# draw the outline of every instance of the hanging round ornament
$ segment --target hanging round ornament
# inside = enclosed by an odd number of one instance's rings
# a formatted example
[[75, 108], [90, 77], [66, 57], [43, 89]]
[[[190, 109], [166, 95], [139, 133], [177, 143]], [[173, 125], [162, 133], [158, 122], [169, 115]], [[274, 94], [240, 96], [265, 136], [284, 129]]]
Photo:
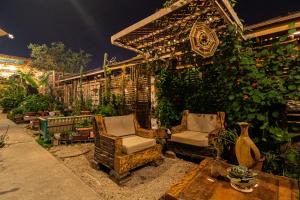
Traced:
[[220, 43], [217, 35], [214, 30], [213, 30], [203, 22], [196, 22], [193, 26], [191, 30], [189, 38], [190, 38], [191, 47], [193, 51], [205, 58], [213, 56], [219, 44]]

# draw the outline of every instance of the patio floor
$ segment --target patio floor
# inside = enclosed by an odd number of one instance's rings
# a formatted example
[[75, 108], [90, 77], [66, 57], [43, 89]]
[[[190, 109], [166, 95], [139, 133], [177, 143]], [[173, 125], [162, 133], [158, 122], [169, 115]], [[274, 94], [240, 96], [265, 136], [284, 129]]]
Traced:
[[37, 144], [31, 136], [25, 132], [27, 131], [24, 127], [17, 125], [6, 119], [6, 115], [2, 114], [0, 116], [0, 125], [9, 124], [10, 126], [8, 134], [9, 138], [8, 145], [1, 149], [0, 150], [0, 199], [11, 200], [70, 200], [98, 200], [103, 199], [89, 187], [77, 176], [68, 169], [64, 164], [60, 162], [47, 151]]
[[[164, 163], [158, 167], [146, 166], [133, 171], [130, 181], [121, 187], [116, 184], [109, 178], [106, 172], [94, 170], [90, 165], [90, 161], [93, 157], [94, 144], [81, 144], [53, 147], [48, 151], [34, 141], [31, 131], [25, 128], [24, 125], [16, 125], [5, 117], [7, 116], [0, 113], [0, 125], [8, 124], [10, 126], [8, 134], [9, 138], [8, 143], [3, 149], [0, 149], [0, 199], [11, 200], [16, 200], [20, 199], [25, 200], [70, 200], [92, 200], [96, 199], [113, 200], [134, 200], [143, 199], [155, 200], [161, 198], [172, 185], [177, 182], [188, 172], [194, 168], [196, 164], [179, 159], [173, 159], [165, 158]], [[88, 153], [79, 156], [67, 158], [70, 155], [78, 154], [88, 151]]]

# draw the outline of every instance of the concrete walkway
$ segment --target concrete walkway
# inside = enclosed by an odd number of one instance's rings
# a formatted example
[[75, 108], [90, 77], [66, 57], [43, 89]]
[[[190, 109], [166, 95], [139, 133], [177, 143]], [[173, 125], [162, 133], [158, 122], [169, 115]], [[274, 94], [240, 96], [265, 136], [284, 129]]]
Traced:
[[10, 124], [8, 135], [9, 137], [8, 145], [2, 149], [0, 149], [0, 200], [92, 200], [101, 199], [95, 192], [81, 181], [81, 179], [74, 174], [47, 151], [37, 144], [31, 136], [26, 133], [26, 129], [7, 120], [5, 114], [0, 114], [0, 125]]

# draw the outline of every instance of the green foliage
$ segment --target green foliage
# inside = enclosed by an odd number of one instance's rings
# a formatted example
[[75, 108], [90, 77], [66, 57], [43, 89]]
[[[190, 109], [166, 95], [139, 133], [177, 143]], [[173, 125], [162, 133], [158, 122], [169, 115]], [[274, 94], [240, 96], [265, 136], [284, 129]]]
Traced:
[[272, 173], [279, 174], [287, 176], [298, 179], [300, 178], [300, 151], [299, 147], [294, 147], [288, 146], [287, 148], [283, 149], [279, 149], [266, 152], [265, 155], [266, 160], [264, 166], [264, 171]]
[[78, 98], [76, 98], [74, 102], [72, 111], [72, 115], [78, 115], [76, 116], [80, 115], [80, 114], [82, 110], [82, 104]]
[[40, 137], [36, 140], [38, 144], [45, 148], [50, 148], [52, 145], [52, 138], [50, 137], [48, 138]]
[[117, 111], [116, 110], [112, 104], [109, 104], [105, 105], [99, 105], [96, 110], [95, 113], [96, 114], [100, 114], [100, 115], [108, 117], [109, 116], [115, 116], [117, 115]]
[[[285, 128], [286, 122], [284, 110], [288, 99], [300, 100], [300, 68], [299, 64], [300, 58], [299, 52], [296, 47], [298, 45], [292, 41], [286, 41], [289, 37], [282, 37], [271, 46], [263, 47], [259, 47], [252, 41], [244, 41], [234, 27], [229, 27], [228, 31], [220, 36], [221, 42], [217, 52], [212, 58], [211, 64], [206, 64], [200, 57], [194, 58], [190, 53], [183, 59], [199, 68], [179, 71], [172, 70], [167, 68], [173, 68], [171, 63], [167, 63], [156, 72], [158, 94], [157, 92], [158, 102], [156, 114], [162, 125], [169, 127], [174, 124], [179, 123], [180, 118], [180, 114], [184, 109], [188, 109], [193, 112], [208, 113], [215, 113], [218, 111], [226, 111], [226, 123], [228, 128], [233, 130], [237, 128], [236, 123], [240, 121], [246, 121], [251, 123], [250, 135], [259, 147], [260, 151], [267, 152], [269, 160], [275, 160], [274, 164], [267, 164], [265, 169], [278, 174], [286, 174], [286, 167], [281, 160], [277, 162], [278, 158], [287, 161], [288, 157], [281, 156], [287, 153], [280, 148], [291, 142], [291, 137]], [[190, 52], [189, 45], [181, 49], [182, 52]], [[288, 74], [284, 75], [285, 68], [288, 68]]]
[[[160, 125], [168, 128], [173, 125], [178, 124], [181, 119], [182, 110], [189, 109], [197, 111], [197, 110], [201, 109], [198, 102], [199, 98], [199, 93], [198, 93], [201, 89], [201, 82], [199, 71], [193, 68], [188, 70], [177, 73], [178, 71], [164, 67], [157, 71], [157, 84], [156, 82], [158, 103], [156, 111], [156, 117], [160, 120]], [[191, 105], [195, 105], [192, 109]]]
[[163, 7], [168, 7], [173, 4], [176, 0], [164, 0]]
[[238, 136], [236, 130], [223, 130], [215, 140], [214, 143], [215, 148], [219, 150], [221, 154], [222, 153], [225, 152], [230, 152], [230, 148], [231, 148], [233, 144], [234, 146], [237, 140]]
[[32, 112], [45, 111], [49, 110], [50, 101], [49, 96], [45, 95], [30, 95], [32, 96], [28, 96], [21, 104], [20, 107], [23, 108], [24, 112]]
[[4, 110], [9, 111], [19, 106], [20, 103], [24, 100], [26, 95], [26, 91], [23, 87], [16, 83], [11, 80], [6, 85], [0, 92], [0, 105]]
[[63, 43], [59, 42], [60, 43], [52, 43], [49, 47], [45, 44], [40, 45], [38, 44], [31, 44], [27, 47], [31, 50], [31, 58], [32, 60], [30, 65], [33, 67], [49, 71], [52, 70], [64, 72], [74, 73], [79, 71], [82, 66], [87, 66], [91, 59], [91, 55], [86, 53], [81, 50], [79, 52], [75, 52], [69, 49], [67, 49]]
[[90, 119], [84, 119], [82, 122], [75, 125], [75, 128], [88, 128], [93, 127], [92, 122], [92, 120]]
[[238, 0], [229, 0], [229, 4], [230, 3], [232, 7], [235, 7], [238, 2]]
[[92, 111], [93, 107], [93, 103], [92, 99], [86, 99], [83, 104], [84, 104], [82, 110], [91, 111]]
[[12, 120], [17, 116], [19, 115], [23, 115], [25, 112], [24, 108], [21, 106], [18, 107], [13, 109], [9, 112], [7, 117]]

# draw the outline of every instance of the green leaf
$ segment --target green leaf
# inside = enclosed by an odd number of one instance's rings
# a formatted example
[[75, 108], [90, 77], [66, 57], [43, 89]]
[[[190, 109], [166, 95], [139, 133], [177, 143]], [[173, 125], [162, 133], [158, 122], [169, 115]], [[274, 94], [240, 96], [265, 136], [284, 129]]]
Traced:
[[289, 28], [294, 28], [296, 24], [295, 22], [289, 22], [288, 24]]
[[297, 30], [294, 28], [287, 31], [289, 32], [287, 33], [291, 34], [295, 33]]
[[272, 116], [275, 118], [278, 118], [279, 114], [279, 112], [275, 111], [276, 112], [272, 112]]
[[289, 84], [288, 89], [292, 91], [297, 89], [297, 86], [295, 85], [290, 85]]
[[256, 116], [259, 121], [265, 121], [265, 116], [261, 114], [257, 114]]
[[231, 95], [227, 98], [232, 101], [233, 100], [235, 99], [234, 95]]

